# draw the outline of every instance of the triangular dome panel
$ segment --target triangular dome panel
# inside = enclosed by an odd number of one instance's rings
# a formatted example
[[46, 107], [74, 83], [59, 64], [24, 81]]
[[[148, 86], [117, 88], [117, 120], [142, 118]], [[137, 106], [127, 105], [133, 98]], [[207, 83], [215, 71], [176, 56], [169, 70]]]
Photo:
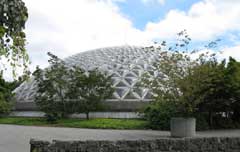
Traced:
[[[134, 98], [151, 99], [152, 95], [150, 91], [144, 91], [140, 90], [128, 89], [137, 87], [137, 83], [141, 78], [142, 74], [148, 71], [150, 76], [160, 76], [154, 70], [153, 61], [158, 61], [159, 56], [160, 52], [155, 52], [148, 48], [142, 47], [123, 46], [121, 47], [116, 47], [102, 48], [84, 52], [74, 55], [69, 57], [64, 60], [67, 65], [70, 66], [76, 65], [86, 70], [90, 70], [96, 68], [103, 72], [105, 72], [112, 77], [113, 82], [113, 86], [117, 89], [111, 98], [122, 100], [128, 100], [128, 98]], [[31, 88], [31, 83], [26, 82], [21, 85], [15, 90], [17, 102], [21, 100], [22, 101], [31, 101], [35, 100], [31, 97], [36, 93], [36, 89]]]

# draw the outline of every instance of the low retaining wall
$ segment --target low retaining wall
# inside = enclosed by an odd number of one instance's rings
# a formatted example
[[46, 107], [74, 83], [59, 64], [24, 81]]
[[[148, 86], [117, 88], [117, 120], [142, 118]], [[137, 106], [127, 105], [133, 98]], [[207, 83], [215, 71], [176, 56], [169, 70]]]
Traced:
[[224, 137], [219, 137], [203, 138], [197, 137], [199, 138], [168, 138], [153, 140], [147, 140], [113, 141], [54, 141], [51, 143], [47, 141], [34, 140], [30, 140], [31, 148], [30, 152], [240, 152], [240, 137], [230, 137], [232, 138]]
[[[141, 115], [139, 113], [135, 112], [90, 112], [89, 115], [90, 118], [113, 118], [130, 119], [141, 118]], [[11, 117], [44, 117], [45, 113], [40, 111], [13, 111], [8, 115]], [[73, 114], [68, 117], [73, 118], [78, 118], [83, 119], [81, 118], [86, 118], [86, 114]]]
[[[138, 111], [143, 108], [150, 103], [148, 102], [150, 101], [105, 101], [102, 103], [104, 103], [106, 107], [106, 111], [115, 112], [133, 112]], [[18, 111], [39, 111], [39, 108], [37, 106], [35, 102], [27, 102], [21, 101], [23, 102], [16, 102], [13, 110]]]

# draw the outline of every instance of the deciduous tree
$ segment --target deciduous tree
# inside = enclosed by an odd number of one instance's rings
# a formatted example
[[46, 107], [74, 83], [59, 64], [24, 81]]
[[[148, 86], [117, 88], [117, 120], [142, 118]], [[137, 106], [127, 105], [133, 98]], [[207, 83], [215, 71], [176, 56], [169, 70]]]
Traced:
[[27, 73], [27, 66], [29, 62], [29, 58], [25, 47], [26, 41], [26, 37], [24, 31], [25, 25], [26, 19], [27, 21], [28, 15], [27, 8], [22, 0], [1, 0], [0, 3], [0, 59], [3, 65], [0, 69], [0, 70], [4, 70], [5, 64], [5, 58], [7, 62], [8, 61], [13, 69], [13, 75], [16, 76], [16, 68], [19, 67], [24, 67], [24, 72]]

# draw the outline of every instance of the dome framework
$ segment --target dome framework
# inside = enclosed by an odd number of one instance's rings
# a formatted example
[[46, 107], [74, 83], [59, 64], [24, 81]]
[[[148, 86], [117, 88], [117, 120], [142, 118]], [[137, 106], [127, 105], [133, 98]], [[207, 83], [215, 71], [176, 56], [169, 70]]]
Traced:
[[[137, 83], [140, 81], [141, 77], [144, 73], [148, 73], [150, 75], [155, 76], [159, 74], [154, 71], [153, 63], [159, 59], [159, 51], [153, 51], [149, 48], [129, 46], [123, 46], [121, 47], [114, 47], [102, 48], [84, 52], [74, 55], [64, 59], [65, 63], [69, 66], [79, 66], [85, 70], [97, 69], [103, 72], [105, 72], [112, 77], [113, 85], [115, 91], [110, 99], [106, 99], [111, 102], [118, 101], [134, 101], [138, 102], [145, 101], [151, 101], [152, 97], [151, 91], [147, 88], [137, 87]], [[21, 85], [15, 90], [17, 102], [34, 102], [34, 95], [36, 91], [36, 83], [32, 77], [30, 80], [25, 82]]]

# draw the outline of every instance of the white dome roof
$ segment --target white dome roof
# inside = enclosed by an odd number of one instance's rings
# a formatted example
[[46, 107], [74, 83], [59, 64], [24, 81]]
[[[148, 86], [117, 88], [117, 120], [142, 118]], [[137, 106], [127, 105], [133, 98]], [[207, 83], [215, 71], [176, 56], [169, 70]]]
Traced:
[[[124, 46], [120, 47], [114, 47], [102, 48], [84, 52], [71, 56], [63, 60], [70, 66], [76, 65], [88, 70], [92, 69], [97, 68], [101, 71], [107, 72], [110, 75], [112, 75], [113, 85], [116, 89], [109, 101], [147, 101], [151, 100], [152, 93], [146, 88], [137, 88], [136, 84], [140, 79], [141, 75], [145, 72], [150, 72], [148, 73], [155, 76], [154, 68], [151, 64], [158, 59], [159, 55], [157, 51], [152, 51], [149, 49], [141, 47]], [[17, 102], [32, 102], [36, 88], [35, 82], [33, 78], [27, 82], [25, 82], [21, 85], [15, 90]]]

